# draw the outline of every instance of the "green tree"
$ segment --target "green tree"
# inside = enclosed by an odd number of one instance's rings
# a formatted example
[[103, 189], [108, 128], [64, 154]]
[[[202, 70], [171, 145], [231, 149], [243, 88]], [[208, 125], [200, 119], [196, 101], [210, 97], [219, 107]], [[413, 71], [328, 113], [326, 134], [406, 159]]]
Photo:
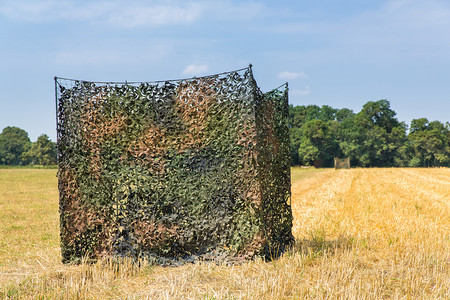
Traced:
[[408, 167], [411, 155], [411, 148], [408, 140], [406, 135], [407, 127], [404, 123], [401, 123], [401, 126], [394, 127], [389, 137], [390, 137], [391, 149], [394, 150], [393, 161], [393, 166], [398, 167]]
[[424, 118], [419, 118], [421, 119], [414, 119], [411, 121], [410, 132], [411, 133], [413, 133], [423, 131], [427, 131], [428, 127], [428, 123], [429, 123], [428, 119]]
[[394, 126], [395, 127], [399, 125], [399, 121], [395, 118], [396, 112], [391, 109], [389, 101], [385, 100], [380, 100], [376, 101], [370, 101], [363, 105], [362, 109], [356, 116], [358, 124], [359, 125], [366, 129], [371, 129], [377, 126], [383, 128], [388, 132], [390, 132]]
[[326, 105], [320, 107], [316, 105], [300, 106], [290, 106], [289, 117], [292, 164], [306, 164], [310, 165], [316, 162], [322, 162], [324, 166], [331, 166], [333, 156], [345, 156], [350, 157], [352, 166], [374, 167], [409, 166], [413, 167], [450, 166], [450, 123], [444, 124], [438, 121], [429, 122], [426, 118], [414, 119], [411, 124], [408, 136], [407, 133], [408, 126], [396, 118], [396, 112], [391, 109], [389, 101], [385, 100], [367, 102], [357, 114], [347, 108], [335, 109]]
[[336, 121], [338, 121], [340, 123], [344, 122], [346, 120], [353, 118], [355, 114], [354, 113], [352, 110], [345, 108], [337, 110], [337, 111], [335, 115]]
[[372, 166], [381, 167], [394, 166], [401, 147], [406, 140], [406, 125], [398, 121], [395, 117], [396, 113], [390, 107], [389, 101], [385, 100], [374, 101], [376, 102], [371, 101], [365, 104], [360, 112], [348, 119], [341, 122], [341, 128], [339, 131], [339, 144], [345, 156], [349, 156], [352, 161], [352, 165], [358, 165], [366, 167]]
[[317, 165], [329, 167], [333, 165], [333, 158], [336, 156], [340, 156], [340, 152], [339, 145], [336, 139], [336, 136], [339, 124], [333, 120], [326, 121], [322, 120], [311, 120], [303, 125], [301, 128], [301, 135], [300, 144], [298, 150], [300, 161], [306, 165]]
[[325, 121], [333, 121], [337, 120], [338, 113], [341, 111], [338, 109], [333, 108], [327, 105], [323, 105], [320, 109], [320, 112], [319, 119]]
[[301, 163], [298, 151], [299, 148], [301, 143], [302, 135], [301, 128], [297, 127], [293, 127], [291, 128], [290, 129], [290, 147], [291, 161], [291, 165], [298, 165]]
[[289, 114], [291, 161], [293, 165], [304, 164], [313, 164], [314, 162], [328, 166], [332, 165], [334, 155], [341, 155], [337, 141], [337, 132], [339, 127], [339, 123], [354, 115], [353, 111], [346, 109], [336, 109], [326, 105], [320, 107], [316, 105], [300, 106], [296, 106], [290, 105]]
[[[289, 122], [290, 128], [300, 128], [308, 121], [321, 119], [324, 114], [319, 106], [315, 105], [301, 106], [296, 106], [290, 105], [289, 112]], [[332, 109], [331, 107], [328, 108]]]
[[46, 134], [42, 134], [42, 135], [38, 137], [37, 141], [33, 143], [28, 151], [23, 154], [24, 159], [28, 161], [28, 162], [32, 164], [45, 165], [51, 165], [56, 164], [56, 145], [49, 138]]
[[294, 106], [290, 103], [289, 110], [289, 127], [292, 128], [299, 128], [304, 124], [306, 116], [306, 113], [305, 106]]
[[26, 164], [26, 160], [24, 159], [22, 154], [28, 150], [31, 146], [31, 142], [26, 131], [17, 127], [7, 126], [9, 127], [4, 128], [0, 136], [0, 164], [7, 165], [22, 165]]
[[444, 124], [438, 121], [429, 122], [426, 118], [412, 119], [410, 132], [408, 136], [408, 141], [413, 153], [409, 163], [410, 167], [417, 167], [450, 166], [450, 127], [448, 123]]

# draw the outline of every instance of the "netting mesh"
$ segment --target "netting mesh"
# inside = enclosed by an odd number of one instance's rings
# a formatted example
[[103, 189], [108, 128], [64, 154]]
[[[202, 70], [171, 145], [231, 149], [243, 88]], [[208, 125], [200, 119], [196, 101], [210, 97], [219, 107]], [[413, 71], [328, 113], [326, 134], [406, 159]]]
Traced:
[[289, 203], [290, 187], [288, 116], [288, 94], [287, 85], [262, 95], [249, 68], [223, 74], [186, 80], [146, 83], [96, 83], [55, 78], [56, 87], [61, 240], [63, 262], [77, 261], [84, 257], [94, 259], [110, 256], [127, 256], [151, 259], [159, 263], [167, 264], [204, 259], [220, 260], [232, 262], [255, 256], [273, 257], [282, 252], [285, 247], [292, 242], [292, 215]]
[[350, 169], [350, 159], [349, 157], [345, 158], [337, 158], [335, 157], [334, 159], [335, 169]]

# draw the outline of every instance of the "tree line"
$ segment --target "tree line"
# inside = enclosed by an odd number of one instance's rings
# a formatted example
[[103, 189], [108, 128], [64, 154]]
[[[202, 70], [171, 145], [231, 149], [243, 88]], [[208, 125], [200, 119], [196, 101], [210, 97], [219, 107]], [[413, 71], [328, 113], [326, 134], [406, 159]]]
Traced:
[[[369, 167], [434, 167], [443, 166], [450, 167], [450, 124], [437, 121], [430, 121], [425, 118], [414, 119], [409, 126], [395, 118], [396, 112], [391, 109], [389, 101], [385, 100], [367, 102], [357, 114], [348, 108], [336, 109], [327, 105], [289, 106], [290, 145], [291, 159], [291, 165], [313, 165], [317, 167], [332, 167], [334, 163], [334, 157], [344, 158], [349, 156], [352, 166]], [[36, 142], [31, 142], [26, 131], [17, 127], [8, 126], [0, 134], [0, 165], [56, 165], [56, 145], [45, 133], [38, 137]]]
[[289, 114], [291, 165], [314, 165], [318, 167], [333, 167], [334, 157], [344, 158], [349, 156], [352, 166], [369, 167], [436, 167], [443, 166], [450, 167], [450, 124], [437, 121], [430, 121], [425, 118], [414, 119], [409, 126], [397, 120], [395, 111], [391, 109], [389, 101], [383, 100], [366, 102], [358, 114], [347, 108], [336, 109], [326, 105], [320, 107], [316, 105], [300, 106], [290, 105]]
[[21, 128], [8, 126], [0, 133], [0, 165], [20, 166], [27, 165], [55, 165], [57, 159], [56, 148], [56, 144], [50, 140], [46, 134], [43, 134], [38, 137], [36, 142], [31, 142], [27, 132]]

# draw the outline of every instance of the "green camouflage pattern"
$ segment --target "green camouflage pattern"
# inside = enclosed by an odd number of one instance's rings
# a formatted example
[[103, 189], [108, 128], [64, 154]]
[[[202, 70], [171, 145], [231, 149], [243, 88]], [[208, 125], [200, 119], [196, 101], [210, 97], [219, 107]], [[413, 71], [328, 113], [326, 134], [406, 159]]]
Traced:
[[212, 260], [232, 263], [259, 256], [270, 258], [278, 256], [292, 241], [292, 214], [290, 204], [290, 169], [288, 119], [288, 85], [264, 94], [258, 89], [250, 68], [212, 76], [174, 81], [139, 83], [98, 83], [55, 78], [57, 107], [57, 118], [61, 245], [63, 262], [77, 262], [83, 258], [95, 260], [100, 258], [123, 256], [148, 259], [161, 264], [176, 264], [199, 260]]
[[349, 157], [345, 158], [339, 158], [335, 157], [334, 160], [335, 169], [350, 169], [350, 159]]

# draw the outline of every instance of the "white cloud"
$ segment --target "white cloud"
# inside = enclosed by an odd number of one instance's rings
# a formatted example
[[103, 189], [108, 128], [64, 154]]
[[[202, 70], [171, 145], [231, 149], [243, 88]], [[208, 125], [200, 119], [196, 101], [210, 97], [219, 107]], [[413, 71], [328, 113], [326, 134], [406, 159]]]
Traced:
[[293, 72], [286, 71], [278, 73], [278, 78], [283, 79], [290, 79], [301, 78], [305, 78], [308, 76], [303, 72]]
[[191, 64], [186, 67], [182, 73], [183, 75], [192, 76], [204, 75], [207, 70], [208, 70], [208, 66], [206, 65], [199, 65]]
[[311, 94], [311, 90], [309, 86], [305, 86], [305, 88], [303, 89], [294, 89], [290, 91], [290, 94], [293, 96], [298, 96], [302, 97]]

